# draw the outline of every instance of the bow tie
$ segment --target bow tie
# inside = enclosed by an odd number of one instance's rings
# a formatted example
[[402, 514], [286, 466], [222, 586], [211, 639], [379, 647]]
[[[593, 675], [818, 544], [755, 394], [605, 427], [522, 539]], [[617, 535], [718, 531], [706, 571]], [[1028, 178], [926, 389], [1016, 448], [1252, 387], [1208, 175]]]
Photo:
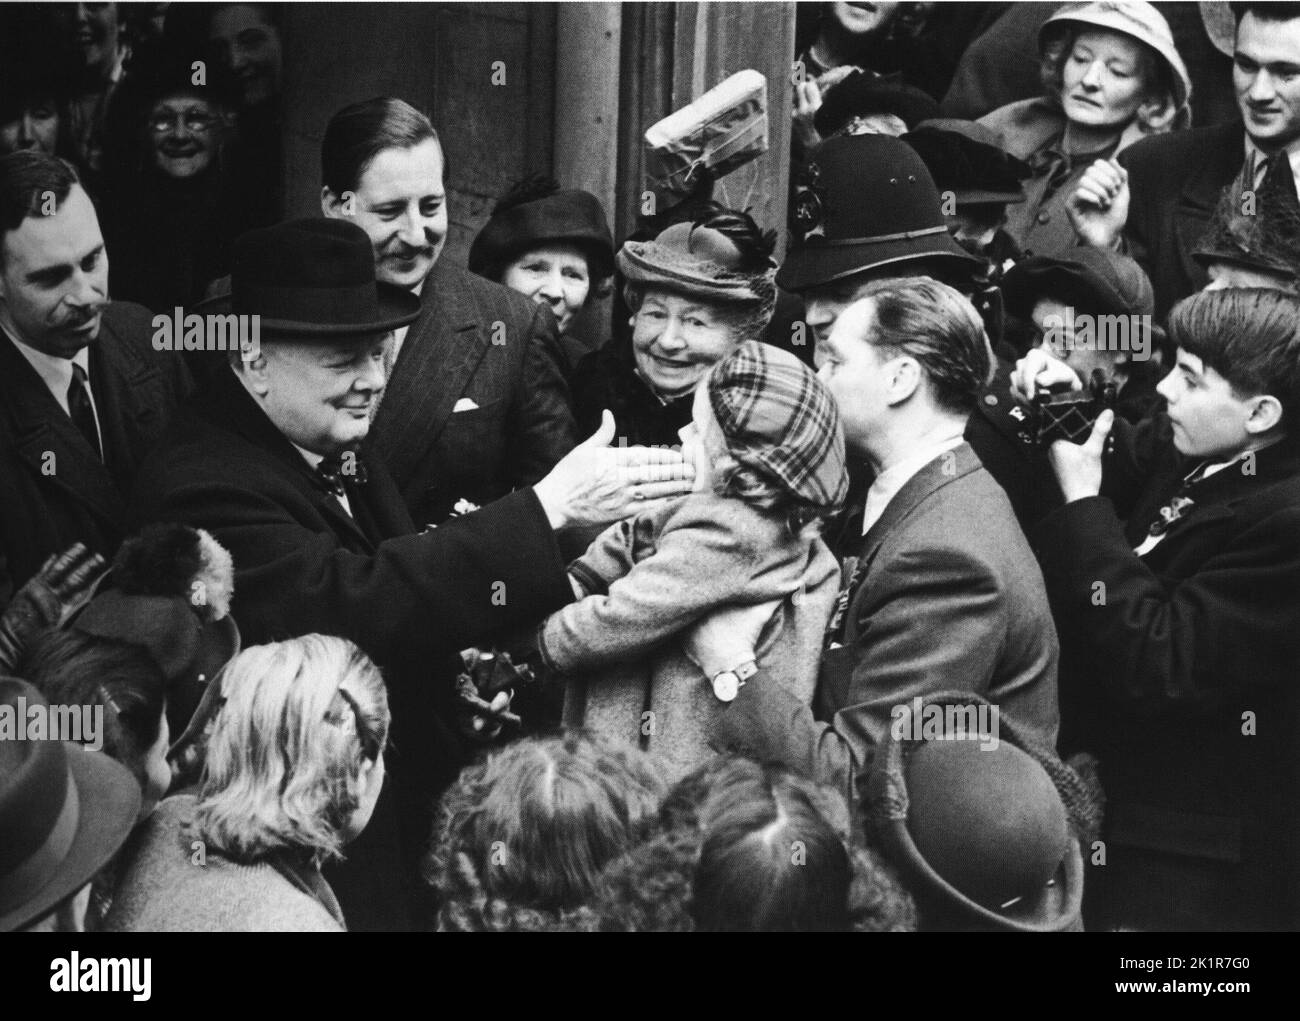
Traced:
[[358, 454], [352, 451], [345, 451], [342, 455], [324, 458], [315, 469], [315, 477], [325, 490], [338, 497], [344, 497], [346, 493], [345, 484], [350, 482], [356, 485], [365, 485], [368, 480], [368, 473]]

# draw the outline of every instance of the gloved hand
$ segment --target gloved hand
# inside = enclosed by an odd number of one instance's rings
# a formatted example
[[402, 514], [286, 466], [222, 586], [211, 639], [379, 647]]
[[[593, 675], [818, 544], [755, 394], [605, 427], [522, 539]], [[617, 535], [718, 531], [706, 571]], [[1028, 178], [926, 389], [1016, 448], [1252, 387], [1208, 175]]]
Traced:
[[52, 555], [26, 584], [16, 592], [11, 602], [0, 617], [0, 670], [12, 672], [26, 647], [35, 635], [45, 628], [62, 625], [92, 597], [95, 585], [107, 570], [104, 559], [81, 543], [77, 543], [62, 554]]

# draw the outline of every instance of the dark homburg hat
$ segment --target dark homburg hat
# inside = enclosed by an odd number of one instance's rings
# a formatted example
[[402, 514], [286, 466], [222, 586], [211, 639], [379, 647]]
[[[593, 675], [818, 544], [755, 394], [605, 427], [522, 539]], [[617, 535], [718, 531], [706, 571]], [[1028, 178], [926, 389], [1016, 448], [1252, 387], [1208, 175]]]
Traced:
[[990, 129], [975, 122], [955, 119], [934, 119], [922, 122], [901, 138], [919, 152], [940, 191], [952, 191], [958, 208], [965, 205], [1018, 203], [1027, 200], [1022, 183], [1033, 175], [1030, 166], [1003, 149], [998, 135]]
[[944, 261], [975, 270], [983, 264], [963, 250], [949, 234], [938, 189], [920, 156], [905, 142], [882, 134], [833, 137], [813, 150], [797, 184], [794, 219], [799, 235], [777, 274], [777, 283], [786, 290], [801, 291], [886, 265], [921, 259]]
[[408, 290], [375, 279], [374, 255], [369, 238], [359, 226], [341, 219], [316, 218], [295, 220], [246, 233], [236, 240], [233, 253], [230, 293], [201, 302], [195, 310], [203, 313], [260, 315], [263, 336], [326, 342], [343, 337], [384, 333], [411, 323], [420, 313], [419, 298]]

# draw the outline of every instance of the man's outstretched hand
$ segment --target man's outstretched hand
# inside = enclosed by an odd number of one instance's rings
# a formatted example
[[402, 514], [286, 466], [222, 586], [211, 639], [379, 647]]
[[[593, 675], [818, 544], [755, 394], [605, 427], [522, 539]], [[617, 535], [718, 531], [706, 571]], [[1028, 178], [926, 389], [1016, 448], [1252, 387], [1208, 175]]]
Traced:
[[535, 485], [534, 490], [554, 529], [590, 527], [609, 524], [658, 505], [662, 501], [691, 492], [694, 474], [693, 467], [684, 460], [679, 450], [638, 446], [612, 447], [616, 430], [613, 415], [606, 409], [599, 429], [565, 456], [548, 475]]

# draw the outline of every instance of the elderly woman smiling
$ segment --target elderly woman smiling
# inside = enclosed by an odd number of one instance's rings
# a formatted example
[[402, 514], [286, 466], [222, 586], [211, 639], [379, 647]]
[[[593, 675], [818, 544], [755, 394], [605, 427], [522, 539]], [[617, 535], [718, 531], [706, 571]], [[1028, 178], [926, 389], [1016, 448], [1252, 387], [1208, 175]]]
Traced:
[[1008, 208], [1007, 230], [1026, 255], [1055, 256], [1078, 242], [1065, 205], [1088, 167], [1096, 160], [1108, 160], [1141, 137], [1188, 126], [1191, 82], [1164, 17], [1144, 0], [1102, 0], [1064, 5], [1045, 21], [1039, 36], [1047, 95], [1043, 98], [1012, 103], [990, 113], [979, 121], [1002, 136], [1007, 151], [1029, 163], [1035, 173], [1026, 186], [1027, 202]]
[[579, 425], [597, 428], [603, 408], [613, 411], [619, 434], [629, 444], [676, 445], [679, 431], [692, 420], [692, 390], [709, 368], [747, 339], [757, 339], [775, 308], [774, 234], [762, 231], [748, 215], [710, 203], [689, 223], [673, 224], [651, 241], [628, 241], [618, 253], [617, 265], [625, 280], [624, 297], [633, 314], [631, 346], [612, 343], [582, 360], [572, 386]]

